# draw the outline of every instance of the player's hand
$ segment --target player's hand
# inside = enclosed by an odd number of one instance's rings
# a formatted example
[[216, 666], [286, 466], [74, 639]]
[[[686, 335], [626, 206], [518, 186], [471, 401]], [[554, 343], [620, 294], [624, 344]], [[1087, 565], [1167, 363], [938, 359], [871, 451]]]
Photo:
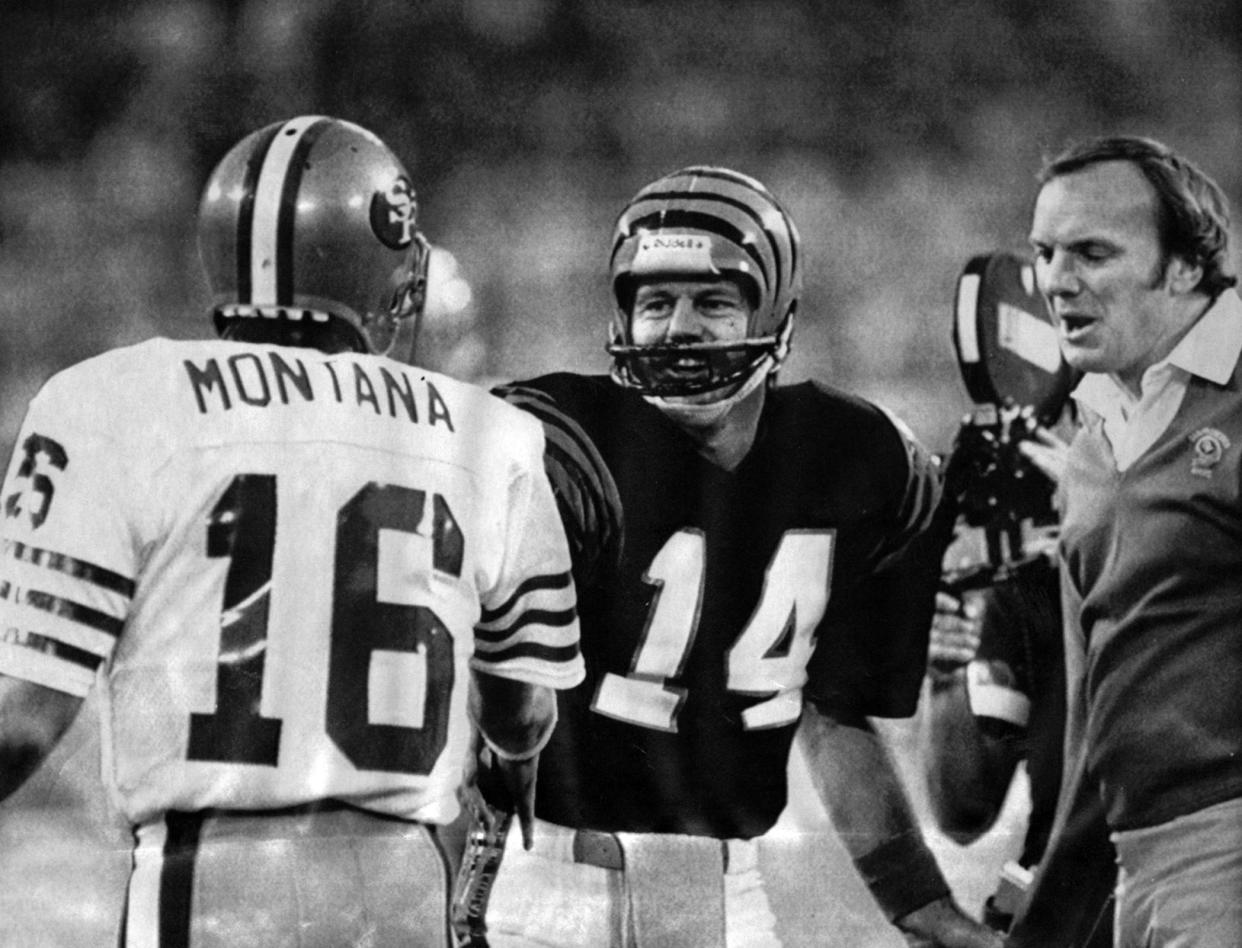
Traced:
[[1003, 948], [1004, 940], [1002, 935], [966, 915], [949, 896], [936, 900], [898, 919], [896, 924], [905, 935], [910, 945], [931, 948]]
[[499, 757], [486, 747], [479, 752], [478, 783], [485, 785], [485, 797], [501, 809], [499, 811], [485, 804], [477, 815], [491, 832], [495, 830], [497, 822], [507, 813], [516, 815], [520, 829], [524, 848], [529, 851], [533, 845], [535, 796], [538, 754], [524, 760], [510, 760]]
[[534, 832], [535, 795], [538, 755], [524, 760], [508, 760], [497, 758], [495, 764], [513, 804], [511, 811], [516, 815], [520, 828], [524, 850], [530, 850], [533, 846]]
[[980, 641], [980, 605], [976, 597], [960, 599], [942, 591], [937, 593], [935, 610], [930, 633], [928, 660], [930, 666], [941, 670], [955, 668], [974, 660]]
[[1061, 484], [1066, 467], [1069, 445], [1059, 437], [1046, 428], [1040, 426], [1034, 430], [1034, 440], [1027, 439], [1019, 442], [1018, 450], [1057, 485]]

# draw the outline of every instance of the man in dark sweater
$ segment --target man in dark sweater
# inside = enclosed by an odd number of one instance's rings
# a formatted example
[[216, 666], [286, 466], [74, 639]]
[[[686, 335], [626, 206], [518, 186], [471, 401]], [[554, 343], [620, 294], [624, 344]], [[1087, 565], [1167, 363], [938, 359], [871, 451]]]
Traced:
[[1106, 822], [1118, 854], [1116, 944], [1235, 948], [1242, 940], [1242, 610], [1242, 308], [1228, 256], [1228, 209], [1220, 188], [1196, 167], [1156, 141], [1129, 137], [1098, 140], [1066, 151], [1043, 169], [1030, 232], [1039, 287], [1049, 302], [1067, 362], [1086, 374], [1074, 394], [1083, 421], [1071, 446], [1064, 479], [1062, 595], [1066, 619], [1067, 721], [1066, 768], [1052, 838], [1030, 899], [1009, 937], [1012, 946], [1057, 945], [1073, 913], [1064, 900], [1112, 867], [1085, 864], [1065, 828], [1090, 820]]

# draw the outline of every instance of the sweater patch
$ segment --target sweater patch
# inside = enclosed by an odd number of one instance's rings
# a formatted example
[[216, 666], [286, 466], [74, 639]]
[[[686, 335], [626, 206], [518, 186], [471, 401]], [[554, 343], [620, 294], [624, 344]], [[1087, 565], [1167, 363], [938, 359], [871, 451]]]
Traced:
[[1213, 427], [1205, 427], [1199, 429], [1189, 436], [1194, 452], [1191, 469], [1191, 473], [1199, 477], [1210, 478], [1226, 452], [1231, 446], [1231, 441], [1225, 433]]

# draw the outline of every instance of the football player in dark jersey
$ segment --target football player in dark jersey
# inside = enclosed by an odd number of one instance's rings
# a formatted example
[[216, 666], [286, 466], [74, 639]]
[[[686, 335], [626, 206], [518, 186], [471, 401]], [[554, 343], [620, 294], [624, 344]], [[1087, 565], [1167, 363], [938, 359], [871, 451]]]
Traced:
[[[794, 224], [766, 188], [750, 177], [722, 168], [691, 166], [643, 187], [618, 217], [610, 264], [616, 307], [611, 330], [612, 377], [559, 373], [507, 386], [504, 395], [542, 419], [548, 434], [548, 461], [576, 561], [587, 682], [561, 697], [558, 725], [539, 762], [534, 850], [509, 846], [494, 888], [488, 920], [493, 944], [690, 946], [779, 945], [757, 864], [755, 840], [772, 827], [787, 802], [787, 765], [797, 732], [823, 800], [878, 905], [899, 928], [942, 945], [999, 945], [996, 936], [958, 910], [912, 816], [902, 785], [868, 716], [909, 717], [917, 704], [942, 543], [930, 530], [940, 491], [935, 465], [901, 425], [874, 404], [818, 384], [774, 385], [790, 343], [801, 278], [801, 252]], [[602, 551], [595, 539], [602, 524], [610, 545]]]

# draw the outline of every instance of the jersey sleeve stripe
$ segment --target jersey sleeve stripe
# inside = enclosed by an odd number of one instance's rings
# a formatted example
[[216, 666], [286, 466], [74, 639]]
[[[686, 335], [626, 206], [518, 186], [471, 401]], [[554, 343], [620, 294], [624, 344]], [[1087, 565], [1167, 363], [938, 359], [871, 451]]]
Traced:
[[934, 459], [921, 445], [912, 431], [902, 419], [884, 405], [877, 405], [899, 436], [907, 460], [907, 478], [899, 518], [912, 534], [920, 532], [928, 527], [937, 510], [941, 492], [941, 480], [937, 473]]
[[576, 474], [575, 479], [597, 485], [597, 490], [603, 492], [604, 486], [612, 479], [601, 472], [602, 460], [597, 462], [593, 451], [589, 453], [574, 437], [553, 427], [550, 421], [545, 427], [547, 453], [557, 469], [563, 470], [568, 474]]
[[569, 628], [576, 622], [577, 617], [576, 608], [571, 607], [567, 609], [556, 611], [537, 609], [528, 610], [522, 613], [512, 622], [503, 626], [490, 625], [476, 627], [476, 639], [494, 643], [503, 641], [530, 625], [536, 624], [551, 628], [560, 627]]
[[546, 400], [535, 400], [518, 393], [510, 398], [511, 402], [535, 417], [545, 426], [545, 432], [549, 439], [555, 441], [560, 449], [582, 466], [596, 467], [594, 447], [585, 432], [575, 423], [560, 412], [553, 404]]
[[18, 603], [10, 607], [6, 605], [0, 635], [0, 639], [11, 638], [18, 631], [34, 633], [76, 649], [106, 658], [111, 654], [117, 643], [116, 636], [82, 625], [71, 620], [36, 608]]
[[10, 540], [5, 542], [5, 555], [9, 558], [70, 576], [90, 583], [103, 589], [132, 598], [137, 587], [132, 579], [94, 564], [59, 553]]
[[34, 652], [47, 655], [69, 664], [80, 666], [93, 673], [104, 660], [102, 656], [89, 651], [32, 631], [16, 630], [7, 630], [5, 634], [5, 642], [12, 646]]
[[533, 577], [523, 582], [503, 604], [497, 607], [482, 609], [480, 624], [493, 625], [515, 610], [516, 606], [522, 598], [542, 590], [563, 590], [571, 587], [570, 573], [564, 572], [555, 574], [546, 574]]
[[553, 398], [543, 391], [519, 385], [509, 385], [496, 388], [493, 392], [541, 421], [545, 435], [545, 468], [552, 484], [563, 528], [570, 543], [576, 577], [588, 579], [596, 573], [597, 564], [613, 559], [623, 542], [623, 519], [620, 493], [606, 462], [591, 438], [575, 419], [563, 413]]
[[492, 390], [495, 395], [515, 404], [523, 404], [529, 401], [534, 402], [540, 402], [550, 405], [554, 404], [552, 397], [539, 389], [517, 384], [506, 384], [497, 386]]
[[[123, 618], [128, 615], [132, 597], [77, 577], [66, 571], [52, 570], [25, 560], [10, 559], [0, 564], [0, 583], [8, 583], [13, 591], [37, 590], [45, 596], [79, 604], [110, 616]], [[83, 629], [83, 634], [93, 637], [104, 634], [87, 626], [76, 626]], [[29, 604], [14, 598], [15, 608], [38, 608], [37, 604]], [[107, 634], [109, 649], [115, 638], [109, 630]], [[75, 621], [62, 614], [63, 621]]]
[[119, 636], [123, 627], [124, 620], [65, 598], [39, 590], [18, 588], [8, 581], [1, 581], [0, 586], [0, 599], [8, 600], [16, 606], [26, 606], [106, 634], [114, 638]]
[[511, 403], [534, 416], [545, 426], [545, 435], [565, 456], [572, 459], [577, 467], [591, 474], [594, 480], [604, 483], [611, 479], [603, 476], [606, 466], [589, 437], [577, 423], [562, 413], [549, 396], [539, 391], [518, 386], [508, 386], [495, 389], [496, 393]]
[[554, 646], [543, 643], [524, 641], [497, 651], [476, 651], [473, 662], [482, 666], [501, 664], [522, 658], [535, 658], [541, 661], [562, 664], [574, 662], [579, 655], [579, 649], [576, 643], [571, 645]]
[[489, 658], [505, 651], [520, 643], [535, 643], [556, 649], [570, 647], [579, 648], [579, 630], [576, 622], [568, 626], [558, 628], [552, 627], [538, 627], [538, 635], [522, 634], [495, 640], [489, 640], [475, 635], [474, 646], [475, 654], [482, 658]]
[[0, 640], [0, 671], [7, 675], [80, 697], [86, 697], [95, 680], [95, 672], [83, 666], [66, 663], [56, 656]]

